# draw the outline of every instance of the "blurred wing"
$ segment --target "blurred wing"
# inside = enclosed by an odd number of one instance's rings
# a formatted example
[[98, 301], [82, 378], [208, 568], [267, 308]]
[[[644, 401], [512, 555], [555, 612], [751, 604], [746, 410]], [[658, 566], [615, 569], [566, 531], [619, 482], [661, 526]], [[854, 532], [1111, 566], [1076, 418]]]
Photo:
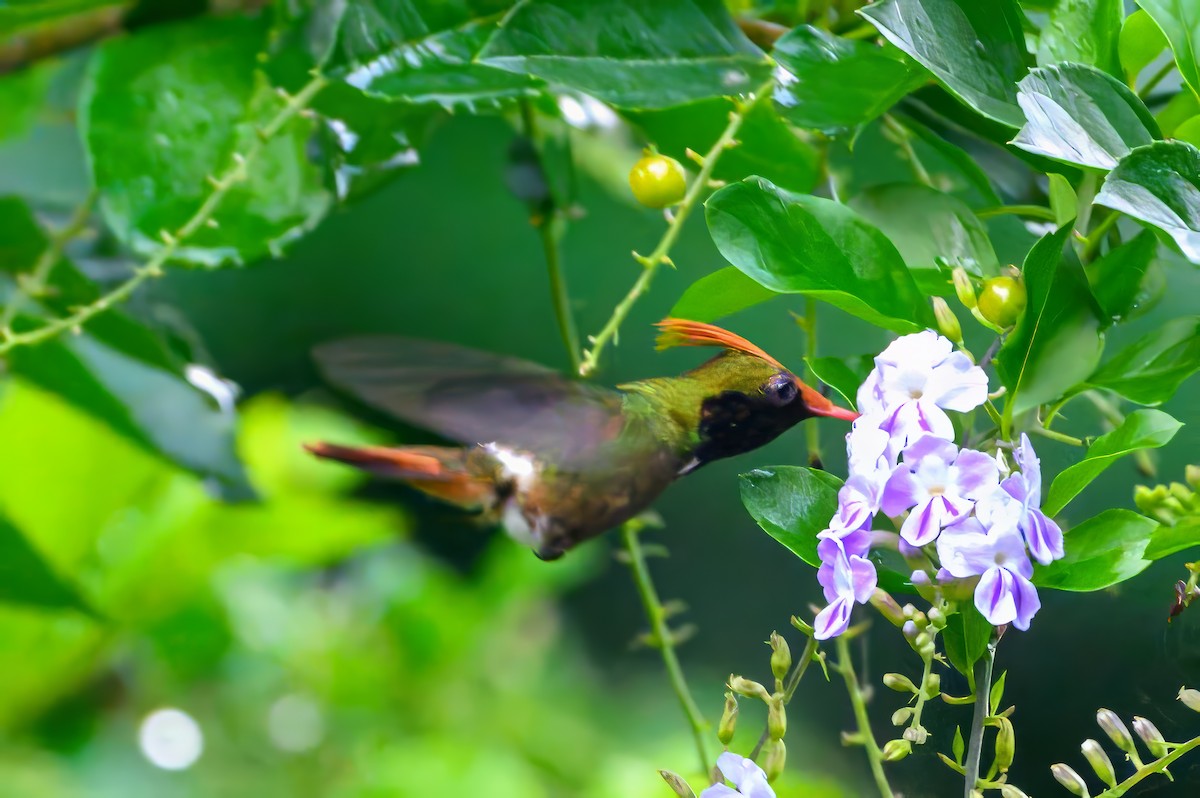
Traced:
[[621, 396], [613, 391], [571, 381], [545, 367], [519, 359], [501, 356], [450, 344], [387, 336], [375, 336], [344, 340], [318, 347], [313, 354], [324, 377], [333, 385], [378, 410], [463, 444], [498, 442], [563, 461], [588, 452], [621, 432]]

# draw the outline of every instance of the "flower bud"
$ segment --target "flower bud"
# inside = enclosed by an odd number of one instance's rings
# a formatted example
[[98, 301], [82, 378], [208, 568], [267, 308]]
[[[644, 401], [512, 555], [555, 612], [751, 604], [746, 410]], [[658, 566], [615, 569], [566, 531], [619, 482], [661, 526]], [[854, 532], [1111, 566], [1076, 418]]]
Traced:
[[911, 753], [912, 745], [910, 741], [905, 739], [894, 739], [887, 742], [882, 749], [882, 756], [884, 761], [891, 762], [896, 762], [905, 758]]
[[1185, 480], [1193, 489], [1200, 490], [1200, 465], [1194, 465], [1190, 464], [1185, 467]]
[[904, 624], [906, 617], [902, 609], [892, 596], [881, 589], [876, 588], [870, 598], [870, 602], [880, 613], [887, 620], [895, 626], [900, 627]]
[[770, 662], [773, 675], [777, 680], [783, 680], [787, 675], [791, 667], [792, 661], [790, 649], [785, 639], [773, 631], [769, 641], [772, 651]]
[[1136, 715], [1132, 722], [1134, 732], [1141, 738], [1152, 755], [1156, 758], [1164, 756], [1168, 750], [1163, 735], [1150, 720]]
[[941, 679], [940, 674], [931, 673], [923, 685], [927, 699], [931, 699], [940, 694], [940, 683]]
[[1114, 768], [1107, 754], [1099, 743], [1093, 739], [1087, 739], [1081, 746], [1081, 752], [1099, 778], [1110, 787], [1116, 786], [1116, 780]]
[[739, 676], [731, 675], [728, 684], [729, 689], [738, 694], [747, 697], [754, 698], [758, 698], [764, 701], [769, 701], [770, 695], [766, 689], [761, 683]]
[[777, 697], [772, 699], [768, 704], [768, 716], [767, 725], [770, 738], [774, 740], [780, 740], [785, 736], [787, 724], [786, 717], [786, 710], [781, 698]]
[[679, 798], [695, 798], [695, 793], [682, 777], [675, 773], [667, 770], [659, 770], [661, 776], [668, 785]]
[[1097, 723], [1105, 733], [1120, 750], [1135, 757], [1137, 753], [1131, 734], [1128, 729], [1115, 712], [1102, 708], [1097, 713]]
[[928, 737], [928, 731], [922, 726], [912, 726], [903, 731], [902, 738], [914, 744], [921, 745], [927, 741]]
[[946, 627], [947, 621], [944, 613], [939, 607], [932, 607], [927, 614], [931, 626], [936, 630], [941, 631]]
[[932, 299], [933, 309], [939, 332], [953, 343], [961, 345], [962, 341], [962, 331], [960, 323], [944, 299], [935, 295]]
[[969, 277], [966, 272], [961, 266], [953, 270], [952, 274], [955, 291], [960, 302], [968, 309], [974, 309], [977, 304], [976, 294]]
[[793, 615], [790, 619], [791, 624], [804, 635], [811, 638], [815, 632], [813, 626], [802, 619]]
[[1000, 717], [998, 730], [995, 742], [995, 765], [1001, 774], [1006, 773], [1011, 765], [1015, 756], [1015, 735], [1012, 723], [1005, 717]]
[[917, 637], [920, 631], [915, 624], [910, 620], [904, 623], [901, 629], [903, 635], [910, 644], [914, 644]]
[[728, 746], [734, 735], [739, 708], [735, 695], [731, 692], [726, 692], [724, 709], [719, 723], [717, 735], [722, 745]]
[[764, 762], [763, 768], [767, 778], [768, 782], [774, 782], [782, 773], [785, 767], [786, 761], [786, 747], [783, 739], [775, 739], [768, 745]]
[[888, 673], [883, 676], [883, 684], [887, 687], [895, 691], [900, 692], [917, 693], [917, 688], [913, 682], [907, 677], [901, 674], [895, 673]]
[[1193, 689], [1181, 687], [1177, 699], [1190, 709], [1200, 713], [1200, 691]]
[[1082, 798], [1089, 798], [1090, 794], [1084, 781], [1077, 772], [1065, 764], [1058, 763], [1051, 766], [1052, 774], [1057, 781], [1069, 791], [1073, 794]]
[[1000, 791], [1002, 798], [1029, 798], [1029, 796], [1023, 791], [1011, 784], [1001, 784]]
[[892, 725], [898, 727], [907, 724], [912, 717], [914, 713], [913, 709], [909, 707], [904, 707], [897, 710], [892, 714], [891, 719]]

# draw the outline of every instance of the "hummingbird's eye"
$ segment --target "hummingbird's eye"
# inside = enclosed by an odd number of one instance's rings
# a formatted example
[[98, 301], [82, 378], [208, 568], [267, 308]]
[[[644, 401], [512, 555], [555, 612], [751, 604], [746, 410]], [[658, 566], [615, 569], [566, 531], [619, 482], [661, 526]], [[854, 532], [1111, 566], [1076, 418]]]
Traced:
[[767, 400], [777, 406], [784, 406], [795, 400], [798, 394], [798, 389], [793, 376], [785, 372], [781, 372], [770, 378], [764, 387], [764, 394]]

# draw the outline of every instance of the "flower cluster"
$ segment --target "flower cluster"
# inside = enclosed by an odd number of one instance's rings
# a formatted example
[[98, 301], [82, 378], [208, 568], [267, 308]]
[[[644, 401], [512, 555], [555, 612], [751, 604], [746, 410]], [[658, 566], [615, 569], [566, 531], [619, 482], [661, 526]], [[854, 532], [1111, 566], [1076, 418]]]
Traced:
[[[1013, 470], [1001, 451], [994, 456], [956, 445], [954, 425], [947, 411], [968, 412], [987, 401], [988, 376], [948, 340], [930, 330], [898, 338], [881, 353], [857, 396], [860, 415], [847, 437], [849, 477], [838, 493], [838, 510], [819, 536], [819, 580], [829, 604], [815, 618], [816, 638], [825, 640], [846, 631], [854, 603], [866, 603], [876, 590], [877, 572], [868, 554], [872, 547], [893, 546], [914, 566], [913, 582], [949, 586], [974, 584], [974, 603], [992, 625], [1011, 624], [1024, 631], [1041, 605], [1032, 582], [1032, 558], [1045, 565], [1063, 556], [1062, 530], [1040, 510], [1041, 480], [1039, 462], [1026, 434], [1012, 447]], [[900, 534], [875, 531], [872, 524], [880, 513], [891, 518]]]

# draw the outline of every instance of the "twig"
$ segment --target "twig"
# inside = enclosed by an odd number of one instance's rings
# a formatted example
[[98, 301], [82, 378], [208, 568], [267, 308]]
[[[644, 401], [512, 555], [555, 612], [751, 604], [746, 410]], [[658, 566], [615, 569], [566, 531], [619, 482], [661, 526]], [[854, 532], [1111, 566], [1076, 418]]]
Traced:
[[219, 178], [211, 179], [212, 192], [190, 218], [174, 233], [164, 233], [162, 246], [146, 263], [135, 268], [130, 278], [105, 295], [67, 316], [57, 319], [31, 331], [10, 335], [0, 343], [0, 356], [19, 346], [33, 345], [50, 339], [62, 333], [79, 328], [93, 318], [126, 299], [143, 283], [152, 278], [162, 276], [164, 266], [176, 253], [181, 245], [207, 223], [233, 186], [247, 178], [249, 166], [261, 153], [269, 141], [304, 108], [328, 84], [325, 77], [316, 75], [296, 94], [288, 97], [285, 104], [258, 133], [253, 142], [244, 153], [234, 153], [232, 166]]
[[1036, 205], [1004, 205], [1002, 206], [993, 206], [979, 209], [974, 211], [977, 218], [984, 219], [1002, 215], [1014, 215], [1031, 217], [1053, 222], [1057, 220], [1052, 209]]
[[1029, 431], [1040, 436], [1063, 443], [1074, 446], [1081, 447], [1088, 445], [1086, 440], [1055, 431], [1039, 425], [1034, 425]]
[[984, 733], [984, 723], [990, 712], [990, 699], [992, 672], [996, 646], [994, 637], [988, 644], [983, 655], [975, 664], [975, 693], [974, 712], [970, 732], [965, 771], [964, 794], [965, 798], [971, 798], [978, 780]]
[[889, 114], [884, 114], [883, 119], [884, 126], [893, 133], [896, 138], [896, 142], [902, 149], [906, 157], [910, 162], [919, 181], [929, 187], [936, 188], [931, 176], [916, 153], [910, 141], [910, 132], [893, 117]]
[[700, 764], [700, 772], [707, 773], [712, 764], [707, 752], [706, 737], [709, 727], [691, 694], [675, 651], [675, 644], [667, 622], [667, 613], [659, 598], [648, 569], [638, 536], [639, 527], [636, 522], [628, 522], [621, 527], [622, 539], [629, 556], [629, 562], [651, 629], [651, 637], [659, 649], [673, 689], [691, 727]]
[[75, 211], [64, 227], [51, 235], [45, 248], [38, 257], [23, 284], [18, 283], [18, 288], [0, 316], [0, 340], [7, 340], [13, 336], [12, 324], [20, 310], [25, 296], [34, 299], [40, 296], [45, 289], [53, 269], [61, 258], [66, 245], [72, 240], [85, 228], [92, 211], [97, 195], [94, 188]]
[[867, 754], [870, 768], [881, 798], [895, 798], [883, 768], [882, 752], [877, 743], [871, 730], [863, 694], [853, 667], [845, 634], [835, 638], [839, 661], [834, 667], [843, 676], [855, 715], [858, 731]]
[[[796, 661], [789, 676], [783, 692], [782, 702], [785, 706], [789, 703], [809, 665], [816, 654], [818, 644], [814, 637], [809, 637], [800, 659]], [[769, 728], [765, 728], [749, 757], [752, 761], [757, 759], [766, 743], [770, 738]]]
[[750, 99], [730, 113], [729, 122], [722, 134], [704, 156], [699, 173], [693, 180], [679, 205], [675, 207], [673, 219], [658, 244], [648, 257], [634, 252], [634, 258], [644, 269], [625, 298], [617, 305], [605, 326], [590, 340], [591, 348], [585, 352], [579, 371], [580, 376], [589, 376], [595, 371], [604, 349], [617, 335], [619, 328], [638, 299], [649, 286], [657, 269], [665, 262], [669, 262], [669, 252], [701, 194], [706, 190], [714, 168], [722, 153], [735, 143], [736, 135], [749, 111], [771, 92], [773, 79], [756, 89]]
[[1178, 746], [1174, 750], [1160, 758], [1141, 767], [1132, 775], [1114, 787], [1108, 789], [1096, 796], [1096, 798], [1119, 798], [1127, 793], [1129, 789], [1147, 777], [1156, 773], [1164, 772], [1167, 767], [1183, 755], [1200, 746], [1200, 735]]

